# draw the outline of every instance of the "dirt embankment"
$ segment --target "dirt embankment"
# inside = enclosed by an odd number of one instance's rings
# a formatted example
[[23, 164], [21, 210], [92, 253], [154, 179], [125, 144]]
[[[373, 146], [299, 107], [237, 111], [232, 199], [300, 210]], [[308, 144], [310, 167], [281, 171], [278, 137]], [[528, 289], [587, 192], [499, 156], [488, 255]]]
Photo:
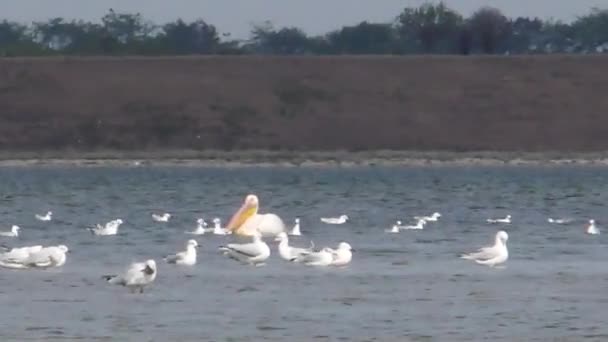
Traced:
[[217, 57], [169, 58], [76, 58], [0, 59], [0, 149], [5, 151], [68, 150], [203, 150], [210, 149], [313, 150], [326, 151], [340, 149], [356, 151], [386, 149], [398, 150], [499, 151], [587, 151], [608, 150], [608, 56], [467, 57]]

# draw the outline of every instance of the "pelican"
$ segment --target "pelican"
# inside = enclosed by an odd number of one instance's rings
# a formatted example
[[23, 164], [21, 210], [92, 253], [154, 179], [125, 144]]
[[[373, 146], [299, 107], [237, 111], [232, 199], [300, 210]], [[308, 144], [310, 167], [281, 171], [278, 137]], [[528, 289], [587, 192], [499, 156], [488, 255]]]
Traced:
[[290, 232], [289, 235], [295, 236], [299, 236], [301, 235], [300, 226], [300, 220], [299, 218], [295, 218], [294, 222], [295, 222], [294, 226]]
[[269, 236], [273, 237], [286, 230], [283, 221], [275, 214], [258, 214], [259, 206], [258, 196], [251, 194], [246, 197], [246, 198], [242, 206], [232, 217], [225, 229], [235, 234], [245, 236], [253, 236], [257, 230], [263, 237]]
[[487, 219], [487, 222], [490, 223], [511, 223], [511, 215], [507, 215], [505, 218], [499, 219]]
[[20, 226], [14, 225], [11, 227], [11, 231], [7, 232], [0, 232], [0, 236], [5, 237], [18, 237], [19, 235]]
[[591, 235], [595, 235], [600, 234], [600, 233], [595, 224], [595, 220], [591, 219], [590, 221], [589, 219], [589, 225], [587, 226], [586, 233]]
[[52, 219], [52, 213], [53, 212], [49, 211], [44, 215], [35, 214], [36, 219], [40, 220], [41, 221], [51, 221]]
[[496, 233], [494, 246], [488, 247], [483, 247], [479, 249], [475, 252], [461, 255], [461, 259], [473, 260], [479, 264], [486, 265], [492, 267], [505, 262], [508, 260], [508, 250], [506, 244], [508, 240], [508, 234], [502, 230]]

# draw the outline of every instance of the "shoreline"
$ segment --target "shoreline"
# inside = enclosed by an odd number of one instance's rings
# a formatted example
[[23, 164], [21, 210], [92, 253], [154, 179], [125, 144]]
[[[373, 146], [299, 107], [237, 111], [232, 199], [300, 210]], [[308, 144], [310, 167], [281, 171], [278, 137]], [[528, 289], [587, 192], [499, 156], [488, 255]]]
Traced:
[[89, 152], [0, 152], [0, 167], [59, 166], [94, 167], [113, 166], [128, 167], [151, 166], [221, 167], [362, 167], [385, 166], [553, 166], [567, 165], [608, 166], [608, 152], [583, 152], [579, 153], [563, 152], [458, 152], [436, 151], [429, 152], [415, 151], [374, 151], [358, 152], [336, 151], [309, 151], [287, 152], [252, 150], [250, 151], [147, 151], [131, 152], [119, 151]]

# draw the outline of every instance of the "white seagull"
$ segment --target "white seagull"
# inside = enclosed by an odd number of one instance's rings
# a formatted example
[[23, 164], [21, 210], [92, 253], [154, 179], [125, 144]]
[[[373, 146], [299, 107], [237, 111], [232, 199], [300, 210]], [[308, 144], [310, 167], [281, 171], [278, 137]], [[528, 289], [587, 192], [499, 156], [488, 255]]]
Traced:
[[506, 232], [501, 230], [496, 233], [494, 246], [488, 247], [483, 247], [472, 253], [460, 255], [462, 259], [473, 260], [479, 264], [486, 265], [492, 267], [505, 262], [508, 260], [508, 251], [507, 247], [508, 235]]
[[191, 266], [196, 264], [197, 260], [197, 252], [196, 250], [199, 246], [196, 240], [191, 239], [186, 242], [186, 250], [172, 255], [167, 256], [163, 259], [171, 264], [184, 265]]
[[321, 221], [328, 224], [343, 224], [350, 218], [346, 215], [342, 215], [336, 218], [334, 217], [328, 218], [320, 218]]
[[213, 234], [218, 235], [228, 235], [232, 233], [230, 232], [225, 229], [221, 227], [221, 220], [218, 218], [214, 218], [213, 220], [214, 226], [213, 230]]
[[573, 220], [569, 218], [559, 218], [557, 219], [549, 218], [546, 220], [550, 223], [561, 224], [567, 224], [572, 222]]
[[589, 225], [587, 226], [586, 233], [591, 235], [595, 235], [600, 234], [600, 232], [596, 226], [595, 224], [595, 220], [591, 219], [590, 221], [589, 219]]
[[401, 227], [400, 228], [400, 229], [409, 230], [422, 230], [427, 223], [427, 221], [422, 219], [419, 219], [416, 225], [408, 225]]
[[196, 229], [197, 230], [185, 232], [188, 234], [197, 235], [203, 235], [208, 231], [206, 222], [203, 218], [199, 218], [198, 220], [197, 218], [197, 227]]
[[38, 249], [38, 246], [28, 247], [17, 252], [15, 252], [14, 258], [2, 258], [0, 261], [0, 266], [19, 269], [32, 268], [40, 268], [59, 267], [64, 265], [67, 258], [66, 254], [69, 250], [67, 246], [63, 245], [59, 245], [57, 246], [51, 246]]
[[333, 252], [331, 248], [326, 247], [317, 252], [313, 252], [308, 254], [303, 254], [292, 260], [292, 261], [302, 263], [306, 265], [313, 266], [327, 266], [331, 265], [334, 259]]
[[30, 246], [15, 248], [13, 248], [6, 252], [0, 254], [0, 262], [17, 263], [17, 264], [24, 263], [30, 255], [30, 254], [39, 252], [44, 247], [40, 245], [36, 245], [34, 246]]
[[144, 287], [152, 283], [155, 279], [157, 275], [157, 270], [156, 261], [150, 259], [142, 263], [133, 263], [123, 275], [105, 275], [101, 277], [111, 284], [124, 286], [130, 289], [131, 293], [137, 290], [142, 294], [144, 290]]
[[401, 228], [402, 228], [402, 223], [399, 219], [392, 227], [390, 230], [385, 230], [385, 232], [390, 233], [399, 233]]
[[269, 258], [270, 254], [270, 247], [263, 241], [259, 232], [257, 232], [252, 236], [254, 241], [250, 243], [238, 244], [232, 243], [225, 246], [220, 246], [219, 248], [223, 253], [231, 258], [246, 264], [257, 265], [262, 265], [265, 260]]
[[14, 225], [10, 228], [12, 229], [8, 232], [0, 232], [0, 236], [5, 237], [18, 237], [19, 235], [20, 227], [16, 225]]
[[289, 240], [288, 236], [285, 232], [281, 232], [276, 236], [275, 241], [279, 241], [278, 247], [279, 255], [285, 260], [292, 261], [297, 258], [303, 255], [309, 254], [313, 252], [312, 248], [313, 245], [311, 241], [311, 248], [303, 248], [293, 247], [289, 245]]
[[152, 214], [152, 217], [154, 221], [159, 222], [168, 222], [171, 217], [171, 214], [167, 213], [165, 213], [161, 215], [156, 214]]
[[506, 218], [498, 219], [487, 219], [487, 222], [490, 223], [511, 223], [511, 216], [510, 214], [505, 217]]
[[331, 263], [332, 266], [342, 266], [346, 265], [351, 262], [352, 258], [352, 253], [353, 249], [352, 249], [351, 245], [345, 242], [340, 242], [337, 249], [331, 249], [333, 259]]
[[414, 219], [419, 220], [423, 220], [427, 222], [436, 222], [441, 216], [441, 214], [437, 212], [435, 212], [430, 216], [415, 216]]
[[122, 219], [117, 219], [106, 223], [104, 227], [99, 224], [97, 224], [95, 228], [88, 228], [93, 234], [99, 236], [103, 236], [116, 235], [119, 227], [123, 223]]
[[290, 235], [295, 236], [299, 236], [301, 235], [300, 226], [300, 219], [296, 217], [294, 221], [295, 223], [292, 229], [289, 234]]
[[35, 218], [41, 221], [51, 221], [52, 219], [52, 211], [49, 211], [44, 215], [35, 214]]

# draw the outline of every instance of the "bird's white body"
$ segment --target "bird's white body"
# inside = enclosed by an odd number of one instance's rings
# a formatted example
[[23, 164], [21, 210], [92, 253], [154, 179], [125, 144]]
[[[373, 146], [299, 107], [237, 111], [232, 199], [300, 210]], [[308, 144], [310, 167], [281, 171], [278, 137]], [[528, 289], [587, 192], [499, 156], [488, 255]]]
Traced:
[[586, 233], [592, 235], [597, 235], [601, 233], [595, 224], [595, 220], [591, 219], [593, 220], [589, 220], [589, 225], [587, 226]]
[[307, 254], [301, 255], [295, 259], [293, 261], [305, 264], [311, 266], [329, 266], [333, 261], [333, 253], [331, 248], [324, 248], [319, 251]]
[[221, 227], [221, 222], [220, 218], [215, 218], [213, 219], [214, 227], [212, 231], [214, 235], [227, 235], [231, 234], [231, 232]]
[[94, 235], [101, 236], [105, 236], [116, 235], [118, 231], [118, 229], [123, 222], [122, 219], [117, 219], [106, 223], [104, 226], [97, 224], [95, 228], [89, 228], [89, 229]]
[[59, 267], [64, 265], [67, 258], [66, 254], [69, 250], [67, 246], [63, 245], [56, 246], [49, 246], [51, 247], [38, 248], [39, 246], [26, 247], [14, 252], [13, 257], [0, 257], [0, 266], [8, 268], [22, 269], [31, 268], [42, 268]]
[[301, 235], [300, 226], [300, 219], [298, 218], [297, 217], [294, 221], [294, 225], [292, 229], [289, 234], [290, 235], [295, 236], [299, 236]]
[[333, 217], [325, 218], [327, 217], [320, 218], [321, 221], [327, 224], [343, 224], [347, 222], [349, 218], [347, 215], [342, 215], [338, 217]]
[[285, 231], [285, 226], [280, 217], [272, 213], [264, 214], [259, 214], [259, 201], [256, 195], [249, 194], [246, 198], [243, 204], [237, 212], [232, 217], [225, 229], [237, 235], [248, 236], [253, 236], [259, 232], [263, 237], [273, 237]]
[[203, 235], [207, 232], [209, 231], [207, 227], [207, 224], [203, 218], [199, 218], [198, 220], [197, 218], [197, 228], [193, 231], [186, 232], [187, 234], [198, 235]]
[[345, 242], [341, 242], [336, 249], [331, 250], [333, 259], [331, 265], [334, 266], [342, 266], [346, 265], [350, 263], [352, 259], [352, 250], [351, 245]]
[[16, 225], [14, 225], [10, 228], [12, 229], [8, 232], [0, 232], [0, 236], [5, 237], [18, 237], [19, 235], [20, 227]]
[[561, 224], [567, 224], [572, 222], [572, 219], [567, 218], [557, 219], [549, 218], [546, 220], [550, 223]]
[[169, 256], [165, 257], [165, 261], [172, 264], [191, 266], [196, 264], [197, 260], [197, 253], [196, 249], [199, 246], [196, 240], [190, 239], [186, 244], [186, 250]]
[[18, 263], [16, 264], [24, 263], [29, 258], [30, 254], [39, 252], [44, 247], [40, 245], [36, 245], [34, 246], [30, 246], [15, 248], [13, 248], [6, 252], [0, 254], [0, 262]]
[[401, 227], [400, 228], [400, 229], [409, 230], [422, 230], [427, 223], [427, 221], [422, 219], [419, 219], [416, 225], [408, 225]]
[[168, 222], [171, 217], [171, 214], [167, 213], [163, 213], [162, 215], [154, 214], [152, 214], [152, 217], [154, 221], [159, 222]]
[[285, 232], [281, 232], [283, 233], [278, 234], [275, 240], [279, 241], [278, 248], [279, 254], [284, 260], [291, 261], [303, 255], [309, 254], [313, 252], [311, 248], [303, 248], [293, 247], [289, 245], [289, 240], [288, 236]]
[[436, 212], [429, 216], [415, 216], [414, 219], [418, 220], [422, 220], [426, 222], [436, 222], [441, 216], [441, 214], [437, 212]]
[[270, 254], [270, 248], [261, 238], [260, 232], [253, 236], [253, 242], [249, 243], [239, 244], [233, 243], [219, 248], [224, 254], [235, 260], [248, 264], [257, 265], [261, 264], [269, 258]]
[[461, 255], [461, 258], [469, 260], [473, 260], [479, 264], [490, 266], [492, 267], [503, 263], [507, 261], [509, 256], [507, 247], [508, 235], [505, 231], [500, 231], [496, 233], [494, 245], [489, 247], [483, 247], [479, 249], [475, 252]]
[[137, 290], [141, 293], [143, 293], [144, 288], [154, 282], [157, 275], [157, 269], [156, 262], [151, 259], [144, 262], [131, 264], [123, 275], [111, 275], [103, 276], [103, 278], [112, 284], [128, 287], [133, 292]]
[[44, 215], [35, 214], [35, 218], [41, 221], [51, 221], [52, 219], [52, 213], [53, 212], [49, 211]]
[[496, 219], [487, 219], [487, 222], [490, 223], [504, 223], [508, 224], [511, 223], [511, 215], [508, 215], [504, 218]]
[[388, 233], [399, 233], [401, 228], [402, 228], [402, 222], [400, 221], [396, 221], [396, 222], [392, 227], [390, 230], [384, 230]]

